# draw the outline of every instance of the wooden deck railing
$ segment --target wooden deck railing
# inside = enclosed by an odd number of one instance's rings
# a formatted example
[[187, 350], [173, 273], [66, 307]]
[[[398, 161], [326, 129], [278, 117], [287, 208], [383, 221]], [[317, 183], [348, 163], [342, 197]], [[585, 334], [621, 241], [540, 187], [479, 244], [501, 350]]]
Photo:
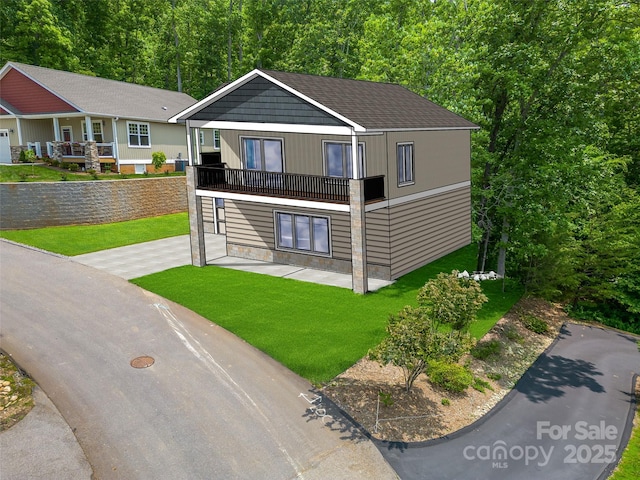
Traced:
[[[323, 201], [345, 204], [349, 204], [349, 179], [345, 178], [308, 175], [227, 168], [222, 166], [197, 166], [197, 188], [206, 190], [223, 191], [288, 198]], [[365, 178], [365, 201], [384, 200], [384, 176]]]

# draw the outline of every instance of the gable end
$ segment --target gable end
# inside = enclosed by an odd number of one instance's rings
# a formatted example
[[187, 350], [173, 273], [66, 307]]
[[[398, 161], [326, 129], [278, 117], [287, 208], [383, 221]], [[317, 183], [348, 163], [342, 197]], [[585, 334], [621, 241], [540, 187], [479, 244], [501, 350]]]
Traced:
[[7, 102], [12, 105], [23, 114], [32, 114], [70, 112], [77, 112], [78, 110], [34, 81], [15, 69], [11, 68], [0, 80], [0, 93], [2, 100]]
[[189, 120], [242, 122], [333, 126], [346, 126], [347, 124], [299, 98], [262, 77], [256, 77], [248, 82], [188, 117]]

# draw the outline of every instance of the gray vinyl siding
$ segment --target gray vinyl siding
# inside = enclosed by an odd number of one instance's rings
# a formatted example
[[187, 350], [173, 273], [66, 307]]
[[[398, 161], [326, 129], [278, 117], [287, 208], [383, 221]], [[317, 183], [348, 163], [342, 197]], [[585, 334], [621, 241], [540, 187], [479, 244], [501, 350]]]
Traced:
[[389, 209], [385, 209], [377, 210], [366, 214], [366, 237], [367, 259], [368, 263], [387, 266], [391, 266], [391, 250], [389, 224]]
[[[343, 143], [351, 143], [350, 136], [263, 132], [230, 130], [222, 130], [221, 135], [221, 154], [222, 162], [226, 163], [229, 168], [242, 168], [240, 149], [241, 137], [283, 139], [284, 157], [284, 168], [287, 173], [292, 173], [322, 176], [326, 174], [325, 170], [323, 152], [323, 141], [331, 141]], [[388, 175], [386, 157], [386, 140], [385, 135], [360, 136], [357, 142], [365, 144], [365, 152], [366, 172], [367, 176]]]
[[193, 120], [243, 122], [292, 124], [303, 125], [345, 126], [345, 123], [261, 77], [253, 79], [211, 104], [202, 108], [188, 119]]
[[202, 202], [202, 208], [203, 220], [205, 223], [209, 223], [213, 224], [214, 221], [213, 206], [214, 199], [210, 197], [200, 197]]
[[[388, 198], [397, 198], [425, 191], [470, 180], [470, 133], [467, 129], [457, 131], [431, 131], [391, 132], [387, 133], [387, 150], [389, 166], [385, 181], [388, 191]], [[397, 143], [414, 143], [414, 181], [412, 185], [398, 186], [397, 159]]]
[[348, 213], [287, 207], [280, 207], [267, 204], [226, 200], [225, 205], [227, 236], [227, 243], [231, 244], [275, 250], [274, 215], [275, 211], [330, 217], [332, 258], [351, 260], [350, 221]]
[[471, 239], [470, 218], [471, 214], [470, 197], [470, 188], [464, 188], [394, 207], [389, 209], [389, 237], [391, 268], [391, 277], [395, 279], [415, 269], [470, 243]]

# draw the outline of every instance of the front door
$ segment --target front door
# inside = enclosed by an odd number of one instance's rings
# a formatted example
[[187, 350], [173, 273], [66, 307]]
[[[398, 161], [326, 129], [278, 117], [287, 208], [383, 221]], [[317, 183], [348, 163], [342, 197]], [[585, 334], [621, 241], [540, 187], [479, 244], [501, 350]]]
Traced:
[[0, 132], [0, 163], [6, 163], [11, 164], [11, 153], [9, 137], [9, 130], [3, 128]]

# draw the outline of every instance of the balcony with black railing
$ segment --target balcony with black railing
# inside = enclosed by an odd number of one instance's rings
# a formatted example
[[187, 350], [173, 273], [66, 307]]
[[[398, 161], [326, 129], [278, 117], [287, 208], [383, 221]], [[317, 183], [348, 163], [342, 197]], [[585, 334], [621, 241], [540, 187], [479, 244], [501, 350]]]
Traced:
[[[197, 188], [204, 190], [221, 191], [246, 194], [298, 199], [345, 204], [349, 204], [349, 179], [345, 178], [320, 176], [228, 168], [221, 166], [197, 166]], [[364, 178], [365, 203], [384, 200], [384, 175]]]

